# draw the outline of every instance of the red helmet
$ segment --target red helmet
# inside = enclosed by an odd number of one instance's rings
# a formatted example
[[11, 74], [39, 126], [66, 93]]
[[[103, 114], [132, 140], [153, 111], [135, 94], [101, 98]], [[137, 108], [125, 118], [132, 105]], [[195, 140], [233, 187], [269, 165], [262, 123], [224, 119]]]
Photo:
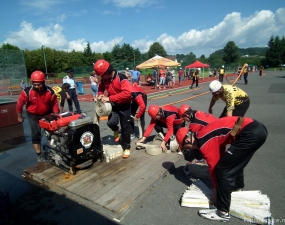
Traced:
[[184, 140], [186, 135], [188, 134], [189, 131], [190, 133], [189, 128], [183, 127], [179, 129], [176, 134], [176, 139], [179, 145], [182, 146]]
[[30, 77], [31, 82], [44, 82], [45, 80], [45, 76], [43, 72], [39, 71], [34, 71], [31, 75], [31, 79]]
[[186, 104], [182, 104], [179, 108], [178, 111], [179, 117], [181, 117], [182, 119], [182, 117], [185, 113], [186, 112], [190, 109], [192, 108], [190, 106]]
[[106, 72], [110, 65], [110, 63], [108, 61], [101, 59], [97, 61], [94, 65], [94, 70], [96, 74], [96, 75], [101, 76]]
[[156, 105], [152, 104], [154, 105], [149, 106], [148, 110], [148, 114], [149, 114], [151, 118], [155, 118], [159, 111], [159, 108], [161, 108], [157, 105]]

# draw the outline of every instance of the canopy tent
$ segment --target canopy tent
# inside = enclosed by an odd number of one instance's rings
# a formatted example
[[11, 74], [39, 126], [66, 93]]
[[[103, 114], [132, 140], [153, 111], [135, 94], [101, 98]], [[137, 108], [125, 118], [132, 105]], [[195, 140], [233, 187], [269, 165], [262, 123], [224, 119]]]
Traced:
[[211, 67], [207, 64], [201, 63], [200, 61], [196, 60], [195, 62], [184, 67], [187, 68], [208, 68]]
[[203, 79], [204, 77], [204, 68], [208, 68], [211, 67], [207, 64], [201, 63], [200, 61], [196, 60], [195, 62], [184, 67], [187, 68], [203, 68]]
[[167, 58], [162, 57], [158, 55], [157, 55], [150, 59], [149, 59], [146, 61], [137, 66], [135, 66], [139, 69], [155, 68], [163, 66], [165, 67], [169, 67], [180, 66], [181, 64]]
[[173, 67], [180, 66], [181, 64], [172, 60], [163, 57], [158, 55], [155, 55], [155, 56], [148, 60], [144, 62], [137, 66], [135, 67], [139, 69], [156, 68], [157, 72], [155, 88], [154, 86], [155, 90], [158, 82], [158, 75], [159, 73], [158, 68], [161, 67]]

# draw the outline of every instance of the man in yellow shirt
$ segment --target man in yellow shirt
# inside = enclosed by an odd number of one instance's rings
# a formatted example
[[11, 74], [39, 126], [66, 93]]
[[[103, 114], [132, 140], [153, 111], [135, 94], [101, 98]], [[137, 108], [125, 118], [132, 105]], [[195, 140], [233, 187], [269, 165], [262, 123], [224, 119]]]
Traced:
[[212, 113], [212, 108], [215, 104], [217, 100], [221, 99], [222, 100], [226, 103], [226, 105], [220, 117], [220, 118], [228, 116], [244, 116], [246, 112], [249, 107], [250, 103], [248, 95], [241, 89], [235, 86], [229, 85], [231, 84], [226, 84], [222, 85], [219, 81], [215, 80], [210, 83], [209, 88], [212, 93], [213, 96], [210, 103], [209, 108], [209, 113]]
[[60, 104], [60, 113], [64, 112], [63, 111], [65, 100], [65, 99], [69, 99], [70, 97], [68, 93], [68, 89], [70, 88], [70, 84], [66, 83], [65, 83], [61, 86], [63, 87], [56, 86], [52, 87], [53, 90], [58, 99], [58, 101]]

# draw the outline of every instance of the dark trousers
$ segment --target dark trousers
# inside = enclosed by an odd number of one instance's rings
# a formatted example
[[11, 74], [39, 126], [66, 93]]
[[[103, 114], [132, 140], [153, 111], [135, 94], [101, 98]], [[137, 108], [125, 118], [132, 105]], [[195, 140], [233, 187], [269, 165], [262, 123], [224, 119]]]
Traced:
[[[155, 126], [154, 128], [158, 134], [159, 133], [161, 132], [165, 137], [165, 134], [163, 130], [163, 128], [167, 128], [167, 125], [166, 124], [161, 122], [162, 121], [157, 121]], [[172, 135], [176, 135], [177, 132], [180, 128], [185, 126], [185, 122], [184, 122], [182, 123], [181, 123], [177, 125], [174, 126], [174, 134]], [[168, 142], [169, 144], [170, 139]]]
[[191, 87], [193, 87], [194, 83], [196, 83], [196, 87], [198, 87], [198, 81], [199, 79], [197, 77], [193, 76], [192, 78], [192, 82]]
[[223, 83], [221, 82], [223, 82], [224, 74], [219, 74], [219, 82]]
[[79, 102], [76, 94], [76, 90], [73, 88], [74, 89], [70, 89], [69, 88], [68, 93], [70, 97], [70, 99], [67, 99], [67, 101], [70, 113], [71, 112], [73, 112], [73, 107], [72, 103], [73, 101], [77, 112], [81, 113], [79, 112], [81, 112]]
[[248, 73], [244, 73], [244, 81], [246, 85], [248, 82]]
[[[38, 115], [32, 114], [27, 111], [27, 119], [31, 130], [31, 134], [32, 144], [41, 144], [41, 140], [42, 136], [41, 129], [38, 121], [44, 117], [44, 115]], [[47, 114], [49, 114], [48, 112]]]
[[[235, 108], [232, 113], [232, 116], [244, 116], [249, 107], [250, 103], [250, 100], [249, 99], [245, 101], [239, 105], [235, 106]], [[225, 107], [222, 113], [219, 118], [226, 117], [227, 108]]]
[[118, 131], [119, 129], [118, 124], [120, 121], [121, 131], [121, 144], [123, 149], [130, 149], [130, 125], [131, 103], [127, 103], [125, 104], [115, 104], [112, 108], [112, 113], [108, 116], [108, 120], [107, 124], [113, 132], [114, 131]]
[[[131, 106], [131, 115], [134, 116], [135, 116], [136, 113], [139, 107], [139, 106], [136, 101], [132, 101]], [[142, 133], [144, 133], [145, 127], [145, 112], [143, 112], [142, 116], [138, 119], [140, 119], [141, 129], [142, 127]], [[134, 130], [134, 123], [135, 123], [133, 118], [131, 116], [130, 120], [131, 130], [132, 128], [131, 132], [134, 133], [135, 133]], [[145, 104], [146, 107], [147, 105], [147, 95], [143, 95], [143, 100]]]
[[254, 120], [253, 122], [244, 127], [226, 152], [224, 156], [220, 159], [216, 166], [215, 170], [217, 182], [217, 207], [220, 211], [229, 212], [231, 200], [231, 194], [234, 189], [239, 188], [243, 188], [244, 184], [243, 179], [243, 170], [250, 160], [255, 152], [263, 145], [267, 137], [267, 130], [264, 125], [259, 122]]

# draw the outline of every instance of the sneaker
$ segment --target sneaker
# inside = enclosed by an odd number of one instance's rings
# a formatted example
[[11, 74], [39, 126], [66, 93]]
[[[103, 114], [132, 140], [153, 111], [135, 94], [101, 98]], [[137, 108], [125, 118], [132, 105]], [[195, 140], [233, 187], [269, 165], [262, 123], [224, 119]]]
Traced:
[[114, 140], [115, 142], [119, 142], [120, 140], [119, 131], [114, 131]]
[[127, 158], [130, 156], [130, 150], [129, 149], [125, 149], [123, 153], [122, 158], [126, 159]]
[[183, 156], [183, 153], [181, 151], [176, 154]]
[[37, 162], [45, 162], [46, 160], [45, 156], [42, 154], [38, 156], [37, 157]]
[[134, 139], [136, 137], [135, 134], [131, 134], [130, 137], [132, 139]]
[[194, 87], [190, 86], [189, 89], [192, 89]]
[[229, 213], [223, 214], [218, 210], [216, 209], [205, 209], [203, 210], [199, 210], [198, 215], [202, 217], [203, 218], [207, 219], [212, 220], [223, 222], [229, 222], [230, 218], [230, 217]]

